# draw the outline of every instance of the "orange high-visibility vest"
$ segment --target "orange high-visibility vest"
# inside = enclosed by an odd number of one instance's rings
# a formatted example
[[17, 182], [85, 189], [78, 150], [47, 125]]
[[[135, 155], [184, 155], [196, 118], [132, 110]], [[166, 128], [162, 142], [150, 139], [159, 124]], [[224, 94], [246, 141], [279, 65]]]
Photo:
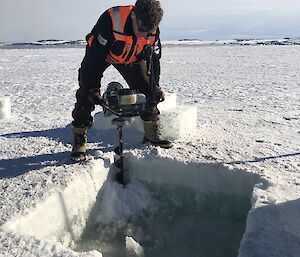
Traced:
[[132, 4], [128, 6], [119, 6], [108, 9], [108, 11], [111, 17], [112, 23], [112, 30], [115, 42], [120, 41], [124, 42], [124, 47], [120, 55], [117, 55], [110, 50], [108, 56], [107, 54], [106, 60], [108, 63], [119, 64], [128, 64], [137, 61], [137, 55], [141, 53], [145, 45], [153, 45], [155, 41], [155, 36], [156, 32], [148, 36], [144, 37], [138, 37], [135, 42], [133, 35], [127, 35], [124, 33], [125, 27], [126, 22], [131, 12], [134, 7]]

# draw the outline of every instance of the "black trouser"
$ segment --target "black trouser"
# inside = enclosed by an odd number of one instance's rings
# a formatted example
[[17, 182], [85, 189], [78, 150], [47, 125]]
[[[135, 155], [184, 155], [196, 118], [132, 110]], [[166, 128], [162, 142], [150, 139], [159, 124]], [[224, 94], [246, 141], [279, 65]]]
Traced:
[[[145, 61], [141, 61], [138, 63], [133, 63], [128, 65], [118, 64], [114, 66], [126, 81], [130, 88], [136, 90], [141, 93], [145, 94], [147, 100], [146, 105], [145, 111], [141, 115], [141, 119], [145, 121], [157, 121], [160, 113], [157, 107], [157, 102], [153, 91], [150, 87], [149, 82], [149, 78], [147, 74], [147, 66]], [[76, 95], [77, 103], [75, 104], [75, 108], [72, 113], [73, 120], [73, 125], [76, 127], [91, 127], [93, 122], [93, 118], [90, 113], [95, 109], [95, 105], [89, 100], [89, 90], [80, 80], [80, 69], [79, 71], [79, 82], [80, 88], [77, 90]]]

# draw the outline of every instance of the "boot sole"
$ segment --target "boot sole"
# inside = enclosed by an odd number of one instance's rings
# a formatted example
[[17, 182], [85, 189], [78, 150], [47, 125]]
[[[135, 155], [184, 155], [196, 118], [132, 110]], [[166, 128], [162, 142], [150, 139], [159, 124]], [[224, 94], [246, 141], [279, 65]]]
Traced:
[[162, 144], [158, 142], [153, 142], [148, 140], [144, 138], [143, 141], [144, 144], [149, 144], [154, 146], [158, 146], [162, 148], [169, 149], [173, 147], [173, 144], [171, 143], [166, 144]]
[[71, 155], [71, 161], [76, 162], [82, 162], [88, 160], [87, 156], [83, 153], [77, 153], [73, 155]]

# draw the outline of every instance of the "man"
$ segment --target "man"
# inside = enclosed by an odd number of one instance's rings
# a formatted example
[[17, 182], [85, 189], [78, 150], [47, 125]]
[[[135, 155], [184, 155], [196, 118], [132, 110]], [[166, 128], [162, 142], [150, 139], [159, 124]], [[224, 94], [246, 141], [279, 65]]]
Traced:
[[[76, 94], [77, 101], [74, 109], [72, 113], [73, 120], [73, 137], [72, 160], [79, 161], [85, 160], [85, 154], [87, 150], [87, 130], [92, 126], [93, 118], [90, 113], [95, 109], [95, 104], [99, 103], [101, 98], [100, 89], [100, 81], [104, 72], [110, 65], [114, 66], [126, 81], [129, 87], [138, 91], [146, 95], [146, 110], [142, 113], [141, 117], [144, 122], [144, 126], [145, 136], [143, 141], [158, 146], [165, 148], [172, 148], [172, 143], [162, 137], [158, 129], [159, 111], [157, 107], [158, 102], [163, 101], [164, 95], [159, 86], [161, 47], [158, 26], [162, 18], [163, 14], [159, 1], [153, 0], [137, 0], [134, 6], [118, 6], [108, 9], [102, 14], [91, 32], [86, 37], [87, 42], [86, 53], [79, 69], [79, 88]], [[150, 79], [154, 80], [154, 87], [150, 87]]]

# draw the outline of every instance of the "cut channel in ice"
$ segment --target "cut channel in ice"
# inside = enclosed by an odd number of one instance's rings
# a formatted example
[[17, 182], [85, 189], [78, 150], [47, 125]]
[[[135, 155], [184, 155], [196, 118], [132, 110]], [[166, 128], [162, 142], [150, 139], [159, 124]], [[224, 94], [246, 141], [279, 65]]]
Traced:
[[25, 214], [13, 218], [4, 225], [4, 229], [17, 234], [38, 239], [46, 245], [49, 240], [58, 242], [65, 247], [78, 252], [85, 252], [102, 253], [104, 257], [141, 256], [151, 257], [156, 256], [165, 257], [169, 256], [210, 257], [230, 257], [237, 256], [240, 243], [244, 233], [248, 211], [252, 208], [250, 202], [254, 186], [258, 183], [264, 183], [258, 175], [241, 170], [232, 170], [220, 164], [208, 164], [181, 162], [165, 158], [151, 157], [138, 157], [128, 154], [125, 159], [125, 175], [129, 182], [125, 188], [113, 180], [115, 171], [114, 165], [107, 167], [101, 159], [93, 161], [87, 166], [85, 170], [76, 175], [71, 183], [61, 191], [54, 193]]
[[253, 188], [260, 178], [256, 175], [240, 170], [230, 170], [221, 165], [199, 164], [184, 163], [160, 158], [150, 159], [131, 156], [126, 158], [127, 176], [130, 182], [125, 189], [115, 182], [107, 180], [99, 192], [96, 202], [88, 218], [86, 228], [78, 241], [72, 246], [75, 251], [85, 251], [98, 250], [105, 256], [111, 257], [128, 256], [166, 257], [171, 256], [191, 256], [227, 257], [237, 256], [239, 247], [245, 228], [247, 214], [251, 207], [250, 201]]

